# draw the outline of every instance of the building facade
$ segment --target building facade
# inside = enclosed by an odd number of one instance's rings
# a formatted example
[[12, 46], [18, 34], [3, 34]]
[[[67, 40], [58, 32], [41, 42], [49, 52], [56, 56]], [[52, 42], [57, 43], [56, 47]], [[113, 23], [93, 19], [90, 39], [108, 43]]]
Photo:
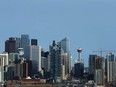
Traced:
[[37, 39], [31, 39], [31, 45], [36, 45], [37, 47], [38, 44]]
[[96, 55], [89, 55], [89, 78], [90, 80], [94, 80], [94, 76], [95, 68], [95, 58], [98, 56]]
[[99, 86], [104, 86], [105, 84], [105, 68], [104, 57], [97, 56], [95, 59], [95, 73], [94, 71], [95, 75], [94, 73], [94, 79], [95, 83]]
[[67, 66], [64, 66], [69, 68], [67, 68], [68, 70], [68, 74], [70, 74], [72, 69], [71, 63], [72, 64], [71, 58], [70, 47], [70, 42], [69, 37], [67, 37], [65, 38], [60, 41], [60, 45], [64, 52], [65, 53], [67, 53], [67, 58], [68, 56], [67, 60], [67, 64], [68, 62]]
[[9, 38], [9, 40], [6, 40], [5, 43], [5, 52], [11, 53], [15, 53], [16, 47], [16, 42], [15, 38]]
[[76, 64], [75, 62], [74, 68], [75, 74], [75, 78], [79, 78], [77, 79], [82, 78], [83, 78], [84, 70], [84, 64], [81, 53], [82, 53], [82, 49], [80, 47], [78, 50], [77, 48], [78, 55], [78, 59]]
[[115, 54], [109, 53], [108, 53], [106, 57], [106, 72], [107, 82], [112, 82], [116, 80], [116, 59], [114, 55]]
[[32, 62], [32, 69], [33, 75], [36, 74], [36, 73], [41, 71], [41, 46], [37, 46], [33, 45], [31, 46], [29, 46], [25, 49], [27, 50], [26, 55], [27, 59], [31, 60]]
[[8, 65], [8, 53], [0, 53], [0, 82], [4, 82], [5, 78], [5, 76], [4, 72], [6, 72], [4, 68], [6, 68], [4, 67]]
[[52, 46], [50, 46], [50, 67], [51, 65], [50, 70], [50, 75], [51, 79], [55, 80], [55, 82], [57, 82], [61, 81], [62, 77], [62, 73], [61, 69], [62, 71], [61, 64], [61, 49], [60, 45], [55, 43], [55, 42], [54, 40]]
[[21, 48], [23, 48], [24, 50], [24, 57], [26, 57], [25, 53], [29, 50], [26, 49], [29, 45], [30, 47], [30, 39], [28, 34], [25, 34], [21, 35]]

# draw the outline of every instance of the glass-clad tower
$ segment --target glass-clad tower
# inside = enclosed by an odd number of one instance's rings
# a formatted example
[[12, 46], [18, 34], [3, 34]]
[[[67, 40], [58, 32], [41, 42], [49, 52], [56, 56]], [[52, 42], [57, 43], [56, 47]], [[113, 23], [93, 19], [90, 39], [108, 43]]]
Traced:
[[26, 49], [30, 44], [30, 39], [28, 34], [24, 34], [22, 35], [21, 36], [21, 48], [25, 49], [24, 50], [24, 57], [26, 57], [25, 53], [27, 50]]
[[68, 57], [67, 61], [68, 62], [66, 67], [65, 65], [66, 68], [67, 66], [67, 70], [68, 69], [66, 73], [68, 73], [68, 75], [71, 71], [71, 59], [70, 46], [70, 42], [69, 37], [67, 37], [65, 38], [60, 41], [60, 45], [64, 52], [65, 54], [66, 52]]

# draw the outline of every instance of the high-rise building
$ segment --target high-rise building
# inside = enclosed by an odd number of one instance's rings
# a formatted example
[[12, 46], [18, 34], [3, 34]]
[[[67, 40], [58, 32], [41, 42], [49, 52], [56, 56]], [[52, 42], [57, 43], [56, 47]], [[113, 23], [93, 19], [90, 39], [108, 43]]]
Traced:
[[[62, 64], [61, 62], [62, 66], [62, 70], [63, 78], [66, 79], [68, 78], [68, 57], [67, 53], [62, 53]], [[64, 70], [64, 74], [63, 72]]]
[[5, 43], [5, 52], [11, 53], [15, 53], [16, 47], [16, 42], [15, 38], [9, 38], [9, 40], [6, 40]]
[[24, 50], [24, 57], [26, 57], [25, 52], [29, 50], [26, 49], [30, 44], [30, 39], [28, 34], [23, 34], [25, 35], [21, 35], [21, 48], [23, 48]]
[[106, 72], [107, 82], [112, 82], [116, 80], [116, 59], [114, 55], [115, 54], [109, 53], [108, 53], [106, 57]]
[[50, 69], [50, 61], [49, 52], [45, 52], [42, 54], [41, 61], [41, 67], [45, 69], [43, 70], [49, 71]]
[[10, 40], [6, 40], [5, 43], [5, 52], [12, 53], [18, 53], [18, 49], [20, 46], [20, 42], [21, 44], [20, 38], [12, 37], [10, 38], [8, 39]]
[[72, 70], [71, 62], [73, 61], [70, 61], [71, 59], [70, 46], [70, 41], [68, 37], [65, 38], [60, 41], [60, 45], [64, 52], [65, 54], [66, 52], [68, 57], [67, 61], [68, 63], [66, 67], [68, 67], [67, 70], [68, 68], [68, 73], [71, 73], [71, 68]]
[[96, 55], [89, 55], [89, 78], [90, 80], [94, 80], [94, 76], [95, 68], [95, 58], [98, 56]]
[[0, 82], [4, 82], [5, 76], [4, 72], [6, 72], [4, 68], [4, 67], [8, 65], [8, 53], [0, 53]]
[[76, 62], [74, 68], [75, 66], [75, 77], [78, 78], [82, 78], [83, 77], [84, 69], [84, 64], [81, 56], [82, 50], [80, 47], [77, 51], [78, 53], [78, 57], [77, 64]]
[[104, 86], [105, 82], [105, 69], [104, 58], [99, 56], [98, 55], [95, 59], [95, 72], [94, 76], [95, 74], [94, 79], [95, 83], [99, 86]]
[[15, 52], [18, 53], [18, 50], [21, 46], [21, 38], [16, 38], [16, 45], [15, 43], [16, 47]]
[[33, 75], [36, 74], [36, 73], [41, 71], [41, 46], [37, 46], [34, 45], [30, 46], [29, 46], [25, 49], [27, 50], [26, 55], [27, 58], [32, 61], [32, 71]]
[[60, 45], [58, 43], [57, 45], [55, 41], [54, 40], [51, 47], [50, 45], [50, 67], [51, 65], [50, 70], [50, 77], [54, 80], [56, 81], [54, 82], [58, 82], [61, 81], [62, 77], [62, 73], [61, 69], [62, 71], [61, 64], [61, 54], [62, 54]]
[[31, 39], [31, 45], [36, 45], [37, 47], [38, 44], [37, 39]]

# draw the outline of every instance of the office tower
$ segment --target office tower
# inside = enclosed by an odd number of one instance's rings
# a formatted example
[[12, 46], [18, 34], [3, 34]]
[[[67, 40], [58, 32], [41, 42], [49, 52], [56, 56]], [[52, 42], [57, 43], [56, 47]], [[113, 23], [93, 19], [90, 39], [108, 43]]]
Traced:
[[31, 45], [36, 45], [37, 47], [38, 44], [37, 39], [31, 39]]
[[56, 44], [56, 42], [54, 40], [52, 44], [50, 47], [50, 67], [51, 65], [50, 70], [50, 77], [56, 82], [60, 82], [62, 77], [61, 64], [61, 55], [62, 51], [61, 53], [61, 48], [59, 44]]
[[71, 64], [71, 60], [70, 62], [71, 58], [70, 47], [70, 41], [68, 37], [65, 38], [60, 41], [60, 45], [64, 52], [65, 53], [67, 53], [68, 57], [67, 61], [68, 59], [67, 63], [68, 61], [68, 65], [65, 67], [68, 67], [68, 74], [72, 73], [71, 72], [71, 68], [72, 68]]
[[107, 82], [112, 82], [116, 80], [116, 60], [114, 54], [110, 53], [108, 53], [106, 57], [106, 72]]
[[95, 59], [95, 72], [94, 76], [95, 74], [94, 79], [95, 83], [99, 86], [104, 86], [105, 80], [105, 71], [104, 58], [99, 56], [98, 55]]
[[30, 40], [29, 35], [25, 34], [23, 35], [21, 35], [21, 48], [23, 48], [24, 50], [24, 57], [26, 57], [25, 52], [28, 51], [26, 48], [28, 48], [26, 47], [30, 45]]
[[84, 69], [84, 64], [81, 56], [82, 50], [80, 47], [78, 50], [77, 48], [78, 56], [78, 60], [76, 64], [75, 62], [75, 77], [78, 78], [82, 78], [83, 77]]
[[5, 52], [11, 53], [15, 53], [16, 46], [16, 42], [15, 38], [9, 38], [9, 40], [6, 40], [5, 43]]
[[29, 46], [25, 49], [27, 50], [25, 54], [26, 54], [27, 59], [31, 60], [32, 62], [32, 71], [33, 75], [36, 74], [36, 73], [41, 71], [41, 46], [31, 45], [33, 46]]
[[16, 40], [15, 47], [16, 45], [15, 49], [16, 47], [15, 51], [16, 53], [20, 52], [18, 50], [21, 46], [21, 38], [15, 38]]
[[96, 59], [97, 55], [89, 55], [89, 80], [94, 80], [94, 76], [95, 68], [95, 57]]
[[0, 53], [0, 82], [4, 82], [5, 76], [4, 72], [6, 72], [4, 68], [4, 67], [8, 65], [8, 53]]
[[20, 38], [12, 37], [10, 38], [8, 39], [10, 40], [6, 40], [5, 43], [5, 52], [12, 53], [18, 53], [18, 49], [20, 46], [20, 41], [21, 43]]

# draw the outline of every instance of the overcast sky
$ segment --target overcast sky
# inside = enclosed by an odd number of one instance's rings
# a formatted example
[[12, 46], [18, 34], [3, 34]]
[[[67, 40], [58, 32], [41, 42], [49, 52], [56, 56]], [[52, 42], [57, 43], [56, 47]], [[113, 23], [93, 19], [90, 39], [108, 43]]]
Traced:
[[[59, 41], [65, 37], [70, 37], [71, 52], [72, 54], [73, 60], [77, 60], [77, 51], [76, 51], [78, 47], [81, 47], [83, 50], [82, 56], [84, 60], [86, 67], [88, 64], [88, 60], [89, 54], [96, 54], [91, 51], [98, 50], [102, 49], [101, 48], [104, 50], [116, 50], [116, 0], [0, 0], [0, 52], [4, 51], [4, 41], [10, 37], [20, 37], [21, 34], [29, 34], [31, 38], [37, 38], [39, 43], [45, 50], [49, 50], [49, 45], [53, 43], [51, 42], [54, 40]], [[101, 53], [95, 53], [99, 55]], [[106, 55], [106, 53], [103, 54]]]

